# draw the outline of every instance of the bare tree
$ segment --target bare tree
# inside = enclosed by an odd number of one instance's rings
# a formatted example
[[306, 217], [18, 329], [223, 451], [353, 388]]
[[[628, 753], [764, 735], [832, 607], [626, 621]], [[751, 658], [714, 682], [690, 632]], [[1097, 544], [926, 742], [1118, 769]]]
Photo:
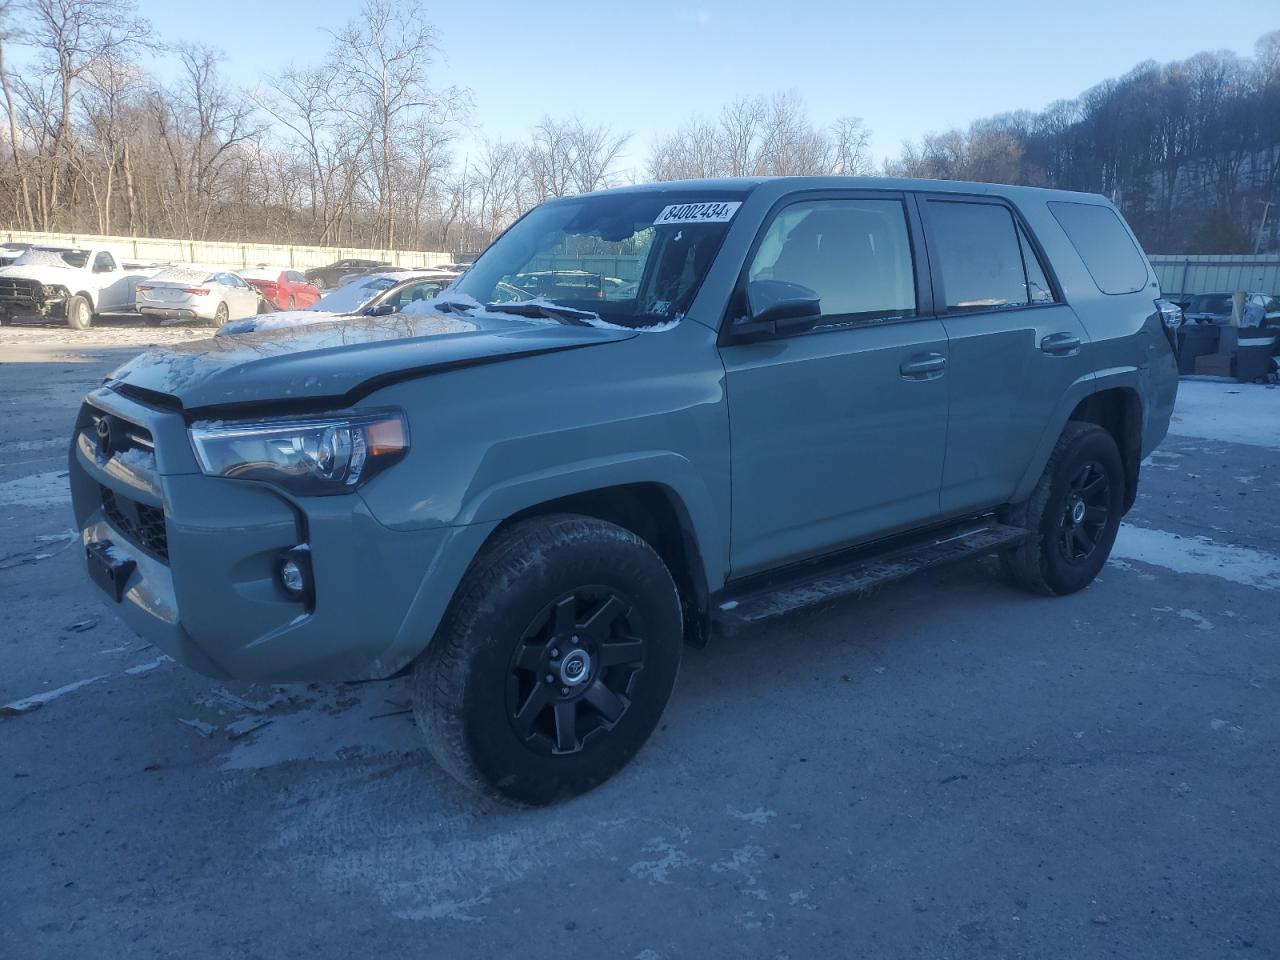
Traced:
[[228, 194], [228, 170], [237, 158], [238, 147], [259, 134], [261, 128], [255, 124], [248, 99], [226, 85], [218, 71], [219, 53], [205, 46], [187, 45], [177, 48], [183, 73], [177, 84], [152, 99], [152, 114], [171, 176], [163, 183], [168, 218], [174, 231], [185, 238], [198, 239], [206, 237], [216, 204]]
[[43, 164], [44, 177], [38, 188], [41, 194], [39, 204], [41, 227], [47, 230], [59, 205], [62, 190], [68, 183], [67, 171], [73, 133], [73, 103], [79, 84], [94, 65], [109, 58], [126, 59], [150, 42], [150, 24], [136, 15], [131, 0], [26, 0], [21, 9], [28, 26], [23, 42], [37, 51], [41, 70], [47, 79], [54, 113], [45, 120], [53, 132]]
[[336, 83], [345, 95], [336, 105], [353, 123], [366, 129], [371, 158], [370, 171], [383, 247], [394, 249], [397, 237], [397, 213], [394, 202], [404, 175], [404, 150], [415, 119], [426, 113], [438, 123], [451, 122], [464, 114], [469, 104], [468, 94], [456, 88], [433, 89], [429, 73], [437, 54], [437, 37], [418, 0], [364, 0], [359, 17], [335, 35], [330, 64]]

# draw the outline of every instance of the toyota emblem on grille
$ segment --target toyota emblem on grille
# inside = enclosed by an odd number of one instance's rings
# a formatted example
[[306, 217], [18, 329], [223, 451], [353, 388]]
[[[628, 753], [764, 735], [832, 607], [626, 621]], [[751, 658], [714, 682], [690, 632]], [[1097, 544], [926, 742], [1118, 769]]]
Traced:
[[116, 441], [111, 417], [104, 415], [97, 422], [95, 428], [98, 452], [104, 458], [110, 457], [115, 451]]

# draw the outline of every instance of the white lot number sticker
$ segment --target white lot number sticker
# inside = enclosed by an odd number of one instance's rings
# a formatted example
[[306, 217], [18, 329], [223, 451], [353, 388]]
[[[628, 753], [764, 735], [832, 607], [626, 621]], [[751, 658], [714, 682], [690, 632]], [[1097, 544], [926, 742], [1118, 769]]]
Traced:
[[675, 204], [665, 207], [654, 221], [654, 227], [670, 224], [712, 223], [729, 222], [741, 205], [741, 201], [723, 201], [721, 202], [708, 202]]

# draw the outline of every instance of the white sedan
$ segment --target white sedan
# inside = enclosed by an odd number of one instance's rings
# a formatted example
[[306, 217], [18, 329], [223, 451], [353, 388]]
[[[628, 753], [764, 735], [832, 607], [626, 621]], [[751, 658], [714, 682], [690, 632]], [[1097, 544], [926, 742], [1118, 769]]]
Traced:
[[160, 272], [136, 286], [136, 309], [151, 325], [157, 325], [165, 319], [206, 320], [221, 328], [227, 322], [258, 315], [262, 301], [259, 291], [233, 272], [189, 267], [173, 267]]

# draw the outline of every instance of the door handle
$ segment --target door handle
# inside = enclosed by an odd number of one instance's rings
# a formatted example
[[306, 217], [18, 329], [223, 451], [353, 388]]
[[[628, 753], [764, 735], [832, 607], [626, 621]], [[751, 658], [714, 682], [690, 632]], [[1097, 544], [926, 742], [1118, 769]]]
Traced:
[[1078, 352], [1081, 346], [1081, 340], [1079, 336], [1068, 332], [1061, 332], [1045, 336], [1041, 341], [1040, 349], [1047, 354], [1056, 355], [1069, 355]]
[[900, 364], [900, 374], [904, 379], [921, 380], [932, 379], [941, 376], [947, 364], [946, 357], [938, 353], [928, 353], [914, 356]]

